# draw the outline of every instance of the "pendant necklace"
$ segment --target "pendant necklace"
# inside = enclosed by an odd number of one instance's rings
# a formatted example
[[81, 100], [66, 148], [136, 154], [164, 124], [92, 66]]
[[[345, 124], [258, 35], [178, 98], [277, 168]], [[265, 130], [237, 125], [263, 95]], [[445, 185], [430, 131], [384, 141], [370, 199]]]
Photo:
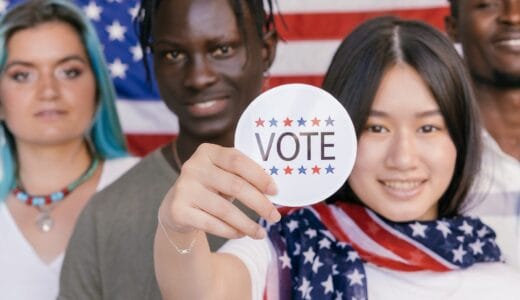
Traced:
[[18, 179], [17, 185], [12, 192], [16, 198], [27, 205], [35, 207], [39, 212], [35, 223], [42, 232], [48, 232], [54, 227], [54, 221], [50, 214], [56, 203], [62, 200], [79, 186], [92, 177], [99, 164], [99, 159], [95, 155], [87, 170], [77, 179], [59, 191], [46, 195], [31, 195], [25, 191]]

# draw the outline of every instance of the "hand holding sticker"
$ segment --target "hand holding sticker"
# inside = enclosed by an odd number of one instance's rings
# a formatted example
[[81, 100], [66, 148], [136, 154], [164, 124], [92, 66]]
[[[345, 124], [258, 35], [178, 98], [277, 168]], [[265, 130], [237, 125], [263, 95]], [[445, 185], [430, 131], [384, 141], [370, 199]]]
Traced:
[[322, 201], [339, 189], [347, 179], [354, 165], [357, 147], [356, 134], [350, 118], [344, 107], [330, 94], [319, 88], [302, 84], [288, 84], [271, 89], [257, 97], [244, 112], [239, 121], [235, 135], [235, 147], [264, 167], [265, 171], [272, 176], [278, 186], [278, 195], [269, 197], [273, 203], [288, 206], [303, 206]]

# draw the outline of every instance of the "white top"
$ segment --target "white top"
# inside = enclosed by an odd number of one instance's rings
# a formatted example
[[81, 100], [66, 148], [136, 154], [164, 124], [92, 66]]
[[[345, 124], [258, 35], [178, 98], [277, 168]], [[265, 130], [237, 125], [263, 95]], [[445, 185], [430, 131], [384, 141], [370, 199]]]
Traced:
[[[64, 257], [64, 253], [60, 254], [54, 261], [49, 264], [44, 263], [39, 257], [17, 226], [4, 200], [0, 204], [0, 298], [3, 299], [56, 299], [59, 289], [59, 279], [62, 262]], [[134, 157], [126, 157], [105, 161], [100, 179], [96, 190], [99, 191], [114, 181], [140, 160]]]
[[[492, 299], [518, 299], [520, 292], [520, 273], [509, 266], [501, 263], [479, 263], [467, 269], [448, 272], [432, 272], [428, 271], [412, 272], [395, 271], [377, 267], [371, 264], [365, 264], [368, 288], [368, 299], [402, 300], [457, 299], [487, 300]], [[275, 253], [269, 240], [254, 240], [246, 237], [241, 239], [228, 241], [219, 251], [237, 256], [246, 266], [251, 276], [252, 292], [252, 300], [262, 300], [266, 278], [269, 278], [270, 282], [278, 282], [276, 261], [273, 260]], [[322, 290], [324, 294], [335, 293], [338, 297], [338, 291], [327, 291], [324, 283], [312, 288]], [[270, 295], [269, 300], [278, 299]]]
[[502, 251], [506, 263], [520, 270], [520, 161], [502, 151], [500, 147], [488, 133], [484, 131], [483, 136], [484, 147], [483, 150], [483, 159], [480, 173], [473, 187], [469, 197], [470, 202], [467, 213], [479, 216], [485, 223], [495, 230], [497, 237], [497, 243]]

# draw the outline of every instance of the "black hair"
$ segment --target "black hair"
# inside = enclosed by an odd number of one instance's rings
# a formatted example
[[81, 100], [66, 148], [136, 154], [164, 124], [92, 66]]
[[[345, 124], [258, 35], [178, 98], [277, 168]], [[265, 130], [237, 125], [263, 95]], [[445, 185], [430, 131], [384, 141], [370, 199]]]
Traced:
[[[439, 217], [452, 216], [460, 212], [461, 206], [480, 164], [480, 129], [477, 108], [471, 89], [470, 80], [462, 60], [447, 37], [427, 24], [417, 21], [407, 21], [392, 17], [381, 17], [365, 22], [354, 30], [340, 45], [324, 78], [323, 87], [338, 99], [350, 113], [358, 138], [362, 132], [377, 91], [385, 72], [394, 65], [404, 63], [415, 69], [429, 88], [438, 105], [447, 126], [448, 131], [457, 151], [456, 163], [453, 177], [447, 189], [439, 201], [438, 210]], [[334, 196], [353, 201], [360, 201], [347, 184]]]
[[458, 17], [459, 5], [459, 0], [448, 0], [448, 1], [450, 5], [450, 13], [452, 17], [456, 18]]
[[[245, 3], [254, 23], [258, 37], [262, 39], [266, 33], [272, 32], [277, 35], [274, 13], [274, 6], [275, 0], [228, 0], [235, 14], [238, 27], [243, 38], [247, 40], [244, 23], [245, 22], [244, 11], [244, 3]], [[162, 0], [142, 0], [140, 6], [136, 20], [139, 42], [143, 53], [147, 53], [151, 49], [152, 39], [152, 19]], [[143, 59], [148, 76], [149, 74], [149, 65], [147, 59]]]

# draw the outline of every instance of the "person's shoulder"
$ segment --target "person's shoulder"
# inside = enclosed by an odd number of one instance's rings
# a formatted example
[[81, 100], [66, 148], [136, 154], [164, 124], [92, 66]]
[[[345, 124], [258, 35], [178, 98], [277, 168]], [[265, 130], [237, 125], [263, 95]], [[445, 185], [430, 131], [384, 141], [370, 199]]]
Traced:
[[130, 156], [127, 156], [123, 157], [115, 158], [111, 159], [107, 159], [105, 162], [105, 168], [108, 170], [123, 170], [125, 171], [129, 169], [138, 163], [141, 159], [140, 157]]
[[515, 269], [509, 265], [501, 262], [491, 262], [487, 263], [478, 263], [474, 265], [467, 269], [467, 272], [471, 272], [472, 274], [476, 274], [480, 277], [488, 277], [493, 278], [499, 276], [503, 278], [514, 280], [515, 282], [520, 283], [520, 271]]
[[[480, 289], [493, 289], [497, 291], [497, 299], [512, 299], [520, 295], [520, 271], [517, 270], [506, 264], [498, 262], [493, 262], [489, 263], [478, 263], [464, 271], [468, 277], [466, 281], [474, 286], [471, 288], [477, 290]], [[499, 294], [504, 297], [498, 296]], [[512, 296], [513, 298], [507, 298]]]
[[165, 186], [170, 186], [177, 176], [175, 170], [171, 167], [163, 156], [160, 150], [157, 150], [137, 162], [134, 158], [126, 158], [118, 163], [120, 167], [128, 167], [128, 164], [133, 162], [135, 164], [129, 169], [119, 178], [102, 190], [94, 195], [88, 206], [90, 207], [105, 206], [112, 202], [126, 201], [148, 192], [152, 193], [156, 189], [161, 189]]
[[130, 157], [123, 157], [105, 160], [102, 173], [98, 184], [97, 191], [100, 191], [109, 185], [120, 177], [131, 168], [139, 162], [140, 158], [134, 157], [128, 156]]

